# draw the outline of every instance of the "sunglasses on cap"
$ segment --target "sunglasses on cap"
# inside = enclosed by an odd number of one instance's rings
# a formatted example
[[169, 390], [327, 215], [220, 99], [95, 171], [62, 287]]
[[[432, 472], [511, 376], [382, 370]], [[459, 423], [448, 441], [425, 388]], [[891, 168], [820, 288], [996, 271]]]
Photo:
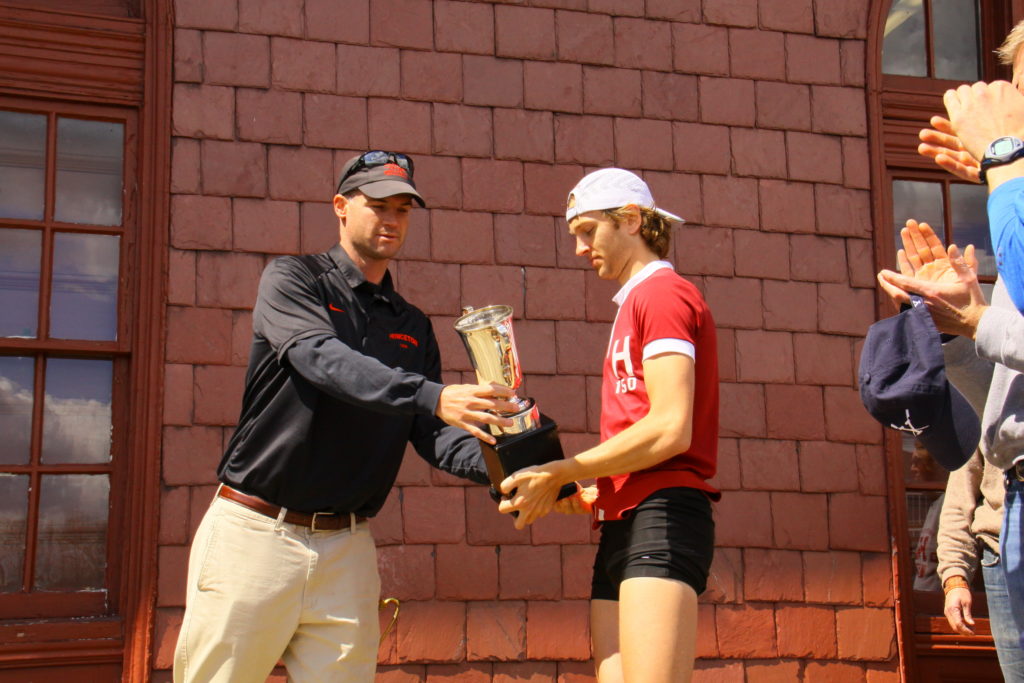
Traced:
[[390, 163], [394, 163], [408, 172], [411, 177], [414, 173], [414, 167], [413, 160], [404, 154], [377, 150], [362, 153], [357, 159], [339, 180], [337, 188], [340, 188], [344, 181], [362, 169], [385, 165]]

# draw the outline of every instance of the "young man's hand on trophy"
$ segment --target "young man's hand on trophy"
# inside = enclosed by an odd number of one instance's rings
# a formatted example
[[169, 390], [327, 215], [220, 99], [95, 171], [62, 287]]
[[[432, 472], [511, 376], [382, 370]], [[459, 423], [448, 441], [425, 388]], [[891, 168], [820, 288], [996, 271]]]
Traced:
[[[512, 514], [516, 518], [515, 525], [518, 530], [545, 516], [553, 510], [563, 514], [591, 514], [594, 501], [597, 497], [597, 486], [584, 487], [576, 483], [565, 485], [561, 484], [560, 470], [565, 469], [561, 462], [553, 462], [546, 465], [527, 467], [513, 473], [502, 482], [500, 490], [506, 497], [499, 502], [499, 512]], [[567, 490], [575, 486], [575, 490], [567, 495]], [[571, 461], [563, 461], [567, 467]]]

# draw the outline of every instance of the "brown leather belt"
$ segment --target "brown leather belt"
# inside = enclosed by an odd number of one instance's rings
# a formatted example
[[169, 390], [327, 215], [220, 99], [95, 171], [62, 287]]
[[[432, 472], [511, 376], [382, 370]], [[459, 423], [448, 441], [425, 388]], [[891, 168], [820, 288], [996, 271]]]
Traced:
[[[314, 531], [329, 531], [347, 529], [351, 527], [352, 523], [350, 515], [346, 513], [317, 512], [310, 514], [288, 510], [284, 517], [284, 522], [308, 528]], [[258, 497], [243, 493], [228, 486], [222, 484], [218, 490], [217, 495], [222, 498], [228, 499], [260, 514], [276, 519], [280, 513], [282, 507], [268, 502]], [[367, 518], [359, 516], [355, 516], [356, 523], [366, 522]]]

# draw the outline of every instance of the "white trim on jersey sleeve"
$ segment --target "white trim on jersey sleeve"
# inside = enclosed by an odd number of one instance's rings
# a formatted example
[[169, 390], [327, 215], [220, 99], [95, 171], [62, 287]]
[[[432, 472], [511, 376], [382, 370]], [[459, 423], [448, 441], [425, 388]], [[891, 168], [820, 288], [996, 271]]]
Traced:
[[696, 360], [695, 355], [695, 348], [694, 344], [686, 340], [675, 338], [664, 338], [651, 341], [643, 348], [642, 355], [642, 360], [646, 360], [653, 356], [666, 353], [675, 353], [684, 355]]

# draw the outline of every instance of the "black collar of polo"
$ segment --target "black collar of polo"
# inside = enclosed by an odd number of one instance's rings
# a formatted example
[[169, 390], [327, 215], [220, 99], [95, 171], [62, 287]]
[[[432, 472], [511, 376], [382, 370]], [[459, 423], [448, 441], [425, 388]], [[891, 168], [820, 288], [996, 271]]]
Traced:
[[386, 301], [396, 313], [400, 312], [400, 307], [397, 301], [390, 271], [386, 271], [384, 277], [379, 285], [369, 282], [358, 267], [354, 263], [339, 243], [330, 249], [328, 253], [337, 266], [340, 273], [345, 281], [353, 291], [358, 289], [370, 293], [375, 297]]

